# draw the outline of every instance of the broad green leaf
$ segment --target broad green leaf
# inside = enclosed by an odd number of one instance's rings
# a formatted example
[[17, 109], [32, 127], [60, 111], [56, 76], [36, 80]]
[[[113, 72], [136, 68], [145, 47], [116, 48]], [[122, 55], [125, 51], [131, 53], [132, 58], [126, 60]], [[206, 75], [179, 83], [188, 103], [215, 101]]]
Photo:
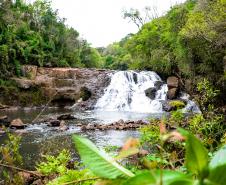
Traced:
[[210, 168], [212, 169], [218, 167], [216, 166], [225, 165], [226, 163], [226, 145], [224, 145], [221, 149], [216, 152], [211, 161], [209, 165]]
[[118, 177], [122, 177], [126, 178], [135, 176], [134, 175], [134, 174], [120, 165], [111, 158], [104, 152], [99, 150], [98, 149], [91, 141], [83, 137], [74, 134], [73, 138], [74, 142], [84, 164], [95, 174], [100, 177], [110, 179], [114, 179]]
[[155, 170], [151, 171], [147, 171], [135, 176], [136, 177], [131, 178], [124, 183], [123, 185], [161, 185], [159, 184], [166, 185], [193, 185], [193, 181], [192, 181], [191, 177], [188, 176], [179, 172], [173, 171], [161, 170], [163, 171], [158, 170]]
[[210, 170], [209, 176], [208, 178], [208, 182], [209, 180], [212, 184], [217, 185], [225, 185], [226, 183], [226, 164], [224, 165], [218, 166], [215, 168]]
[[216, 152], [211, 161], [209, 165], [210, 171], [209, 175], [208, 180], [209, 181], [213, 184], [220, 185], [226, 184], [226, 145], [224, 145], [221, 149]]
[[185, 160], [185, 164], [189, 172], [190, 172], [199, 176], [204, 177], [207, 175], [208, 163], [208, 153], [206, 149], [198, 139], [194, 136], [188, 132], [182, 129], [178, 129], [181, 134], [185, 137], [186, 137], [186, 149]]

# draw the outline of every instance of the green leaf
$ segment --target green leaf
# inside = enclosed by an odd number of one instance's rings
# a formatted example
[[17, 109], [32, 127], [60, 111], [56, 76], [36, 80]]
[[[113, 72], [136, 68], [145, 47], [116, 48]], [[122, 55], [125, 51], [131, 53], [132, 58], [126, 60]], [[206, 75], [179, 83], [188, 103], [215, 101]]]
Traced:
[[218, 166], [215, 168], [211, 170], [210, 171], [209, 178], [208, 176], [208, 181], [212, 182], [212, 184], [217, 185], [222, 185], [226, 184], [226, 164], [224, 165]]
[[209, 180], [212, 184], [221, 185], [222, 185], [226, 183], [226, 150], [226, 145], [224, 145], [221, 149], [216, 152], [211, 161], [209, 165], [210, 171], [209, 177], [208, 178], [208, 182]]
[[158, 184], [167, 185], [193, 185], [193, 183], [192, 179], [188, 176], [179, 172], [174, 171], [160, 170], [155, 170], [153, 171], [147, 171], [135, 176], [136, 177], [131, 178], [124, 183], [123, 185], [160, 185]]
[[100, 177], [110, 179], [114, 179], [118, 177], [132, 177], [135, 175], [134, 174], [120, 165], [111, 158], [104, 152], [99, 150], [98, 149], [91, 141], [87, 139], [77, 135], [74, 135], [73, 138], [74, 142], [83, 162], [89, 169], [93, 171], [93, 173]]
[[194, 136], [188, 132], [182, 129], [178, 129], [179, 132], [185, 137], [186, 137], [186, 149], [185, 160], [185, 164], [189, 172], [190, 172], [202, 177], [202, 178], [206, 176], [207, 175], [208, 163], [208, 152], [206, 149], [198, 139]]
[[226, 163], [226, 145], [224, 145], [221, 149], [216, 152], [211, 161], [209, 165], [210, 168], [212, 169], [218, 167], [216, 166], [225, 165]]

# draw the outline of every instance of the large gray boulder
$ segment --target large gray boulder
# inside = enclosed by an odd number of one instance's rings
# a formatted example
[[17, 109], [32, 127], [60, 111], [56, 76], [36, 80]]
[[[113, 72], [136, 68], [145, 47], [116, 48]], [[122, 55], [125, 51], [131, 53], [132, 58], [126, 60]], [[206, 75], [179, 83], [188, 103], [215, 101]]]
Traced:
[[151, 99], [153, 99], [151, 100], [155, 99], [156, 93], [157, 91], [155, 87], [152, 87], [145, 90], [145, 95]]

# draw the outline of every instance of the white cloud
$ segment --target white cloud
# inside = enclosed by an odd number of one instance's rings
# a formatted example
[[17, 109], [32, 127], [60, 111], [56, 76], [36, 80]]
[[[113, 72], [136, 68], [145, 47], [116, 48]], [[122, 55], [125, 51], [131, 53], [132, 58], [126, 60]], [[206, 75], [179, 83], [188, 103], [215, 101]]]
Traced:
[[96, 47], [99, 46], [105, 46], [115, 41], [118, 41], [129, 33], [138, 31], [136, 27], [133, 23], [128, 23], [128, 20], [124, 20], [122, 17], [122, 10], [125, 9], [135, 8], [140, 9], [144, 8], [146, 6], [157, 7], [159, 13], [161, 14], [165, 12], [170, 9], [170, 6], [176, 3], [184, 2], [186, 0], [52, 0], [52, 4], [54, 9], [58, 9], [60, 17], [63, 17], [67, 19], [66, 23], [70, 26], [75, 28], [79, 32], [81, 36], [88, 40], [89, 43]]

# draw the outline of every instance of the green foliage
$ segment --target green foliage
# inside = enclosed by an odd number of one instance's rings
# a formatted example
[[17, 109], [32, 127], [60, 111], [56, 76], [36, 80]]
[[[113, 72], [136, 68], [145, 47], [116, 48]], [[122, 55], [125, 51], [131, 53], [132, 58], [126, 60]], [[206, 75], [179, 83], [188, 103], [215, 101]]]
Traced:
[[41, 89], [34, 87], [28, 90], [25, 90], [18, 88], [16, 83], [12, 80], [1, 80], [0, 78], [0, 102], [4, 104], [10, 105], [14, 105], [16, 100], [17, 105], [24, 106], [36, 106], [44, 104], [47, 102], [47, 98], [44, 95]]
[[43, 162], [37, 165], [37, 167], [36, 167], [39, 172], [45, 175], [55, 174], [63, 174], [67, 171], [67, 167], [66, 166], [70, 159], [70, 155], [68, 151], [66, 150], [64, 150], [56, 157], [48, 155], [42, 156], [45, 158], [46, 162]]
[[[225, 178], [224, 174], [226, 165], [225, 160], [226, 162], [225, 151], [225, 146], [216, 152], [209, 164], [209, 159], [208, 154], [206, 149], [198, 139], [194, 136], [188, 132], [182, 129], [179, 129], [179, 132], [185, 137], [186, 141], [186, 154], [185, 163], [187, 167], [188, 173], [186, 174], [179, 172], [171, 170], [154, 170], [146, 171], [144, 170], [134, 176], [134, 175], [123, 181], [121, 183], [112, 181], [110, 184], [136, 185], [141, 184], [146, 185], [154, 185], [158, 184], [167, 185], [181, 185], [179, 184], [191, 185], [195, 184], [206, 185], [214, 184], [219, 185], [223, 185]], [[91, 162], [90, 158], [97, 153], [101, 153], [97, 149], [89, 140], [79, 137], [80, 141], [81, 139], [85, 142], [77, 143], [76, 147], [80, 152], [81, 157], [87, 162]], [[100, 173], [100, 177], [103, 177], [101, 170], [104, 170], [99, 161], [98, 162], [94, 160], [91, 166], [93, 172], [97, 174]], [[183, 137], [178, 133], [172, 131], [171, 136]], [[108, 172], [112, 167], [111, 171], [115, 171], [115, 167], [113, 165], [108, 167]], [[104, 179], [110, 179], [113, 177], [109, 174], [108, 176], [104, 175]], [[81, 150], [89, 150], [89, 152], [81, 152]], [[85, 148], [80, 147], [81, 145], [85, 145]], [[74, 139], [78, 138], [78, 136], [74, 136]], [[105, 162], [101, 164], [105, 167]], [[108, 184], [103, 181], [102, 184]], [[190, 176], [193, 175], [194, 177]]]
[[204, 113], [207, 112], [213, 111], [214, 107], [213, 106], [214, 101], [216, 100], [216, 96], [220, 95], [219, 94], [219, 90], [216, 90], [213, 86], [208, 80], [204, 78], [204, 79], [197, 84], [197, 90], [199, 93], [199, 97], [198, 95], [197, 101], [199, 104], [201, 109]]
[[[14, 134], [8, 133], [10, 132], [6, 130], [7, 136], [7, 138], [2, 146], [0, 146], [0, 163], [4, 163], [3, 164], [15, 166], [22, 165], [22, 158], [19, 152], [19, 146], [21, 138], [21, 137]], [[8, 168], [0, 167], [0, 176], [4, 178], [3, 181], [5, 185], [11, 185], [16, 184], [21, 185], [23, 184], [23, 180], [18, 174], [16, 170]]]
[[170, 117], [170, 121], [171, 121], [178, 124], [182, 122], [185, 116], [183, 112], [179, 109], [180, 110], [172, 111]]
[[[63, 174], [57, 178], [52, 181], [51, 181], [46, 185], [57, 185], [71, 182], [76, 181], [82, 181], [82, 182], [78, 183], [81, 185], [90, 185], [94, 184], [96, 179], [92, 180], [88, 180], [86, 179], [91, 179], [93, 176], [91, 172], [87, 169], [84, 169], [80, 170], [68, 170]], [[81, 180], [85, 180], [83, 181]]]
[[206, 149], [198, 139], [194, 136], [188, 133], [187, 131], [179, 129], [181, 130], [179, 130], [182, 135], [186, 137], [186, 153], [185, 158], [186, 164], [185, 164], [189, 172], [190, 171], [192, 173], [196, 175], [200, 175], [202, 177], [200, 178], [205, 178], [207, 171], [206, 173], [208, 162], [208, 153]]
[[185, 107], [185, 103], [183, 101], [177, 100], [172, 100], [174, 101], [170, 101], [169, 104], [171, 106], [177, 110], [177, 109], [181, 109]]
[[131, 177], [135, 175], [129, 171], [109, 157], [102, 151], [99, 151], [95, 145], [89, 140], [85, 138], [78, 136], [73, 136], [73, 139], [75, 143], [76, 148], [78, 151], [81, 157], [84, 164], [88, 167], [97, 175], [101, 177], [106, 178], [113, 179], [119, 177]]
[[102, 60], [97, 50], [93, 48], [84, 40], [79, 39], [79, 33], [74, 29], [67, 26], [66, 27], [65, 20], [59, 17], [57, 11], [53, 10], [50, 2], [43, 0], [36, 0], [31, 5], [22, 0], [18, 1], [9, 0], [5, 1], [2, 1], [0, 5], [0, 54], [1, 52], [0, 61], [0, 79], [5, 79], [14, 75], [20, 75], [20, 66], [24, 64], [30, 64], [39, 66], [56, 67], [102, 67]]

